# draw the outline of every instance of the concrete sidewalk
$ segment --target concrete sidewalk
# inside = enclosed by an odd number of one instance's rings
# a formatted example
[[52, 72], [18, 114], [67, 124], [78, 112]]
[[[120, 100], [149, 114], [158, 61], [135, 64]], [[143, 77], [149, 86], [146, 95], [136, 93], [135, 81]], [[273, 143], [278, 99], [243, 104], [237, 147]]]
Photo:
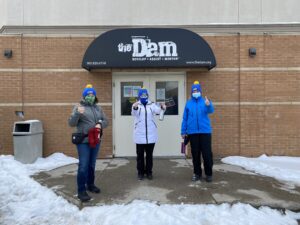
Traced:
[[155, 201], [159, 204], [211, 204], [232, 203], [240, 202], [244, 203], [248, 203], [256, 207], [261, 206], [268, 206], [273, 208], [288, 209], [300, 212], [300, 187], [295, 187], [280, 182], [272, 178], [266, 177], [252, 173], [236, 166], [227, 165], [219, 161], [215, 162], [213, 182], [209, 183], [204, 181], [194, 182], [191, 181], [192, 173], [192, 163], [190, 159], [154, 159], [153, 176], [153, 180], [146, 180], [138, 181], [136, 173], [136, 163], [135, 159], [114, 159], [97, 160], [96, 185], [101, 188], [101, 194], [91, 194], [93, 200], [87, 203], [81, 203], [76, 197], [76, 182], [77, 164], [66, 166], [47, 172], [43, 172], [32, 177], [43, 185], [53, 190], [59, 195], [63, 197], [80, 208], [87, 206], [92, 206], [96, 205], [129, 203], [135, 199]]

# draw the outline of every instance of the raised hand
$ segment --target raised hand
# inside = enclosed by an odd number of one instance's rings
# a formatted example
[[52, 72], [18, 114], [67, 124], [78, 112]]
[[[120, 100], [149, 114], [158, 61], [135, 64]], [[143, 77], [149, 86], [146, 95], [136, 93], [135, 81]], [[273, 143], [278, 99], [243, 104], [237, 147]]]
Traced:
[[161, 109], [163, 109], [165, 111], [166, 110], [166, 106], [165, 103], [160, 103]]
[[136, 102], [132, 105], [134, 107], [132, 108], [137, 108], [139, 103], [138, 101]]
[[85, 111], [85, 109], [82, 105], [78, 104], [77, 105], [77, 111], [81, 114], [83, 114]]
[[208, 98], [207, 97], [206, 95], [205, 97], [205, 105], [208, 106], [210, 105], [210, 102]]

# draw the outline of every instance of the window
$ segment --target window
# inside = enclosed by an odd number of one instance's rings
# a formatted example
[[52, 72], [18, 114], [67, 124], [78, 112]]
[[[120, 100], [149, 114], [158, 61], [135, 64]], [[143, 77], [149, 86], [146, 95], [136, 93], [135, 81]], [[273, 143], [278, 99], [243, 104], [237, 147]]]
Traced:
[[138, 97], [138, 90], [143, 86], [143, 82], [121, 82], [121, 115], [124, 116], [131, 116], [131, 110], [132, 104], [136, 102]]
[[176, 81], [167, 81], [163, 82], [156, 82], [156, 102], [163, 102], [166, 104], [167, 108], [165, 115], [178, 115], [178, 82]]

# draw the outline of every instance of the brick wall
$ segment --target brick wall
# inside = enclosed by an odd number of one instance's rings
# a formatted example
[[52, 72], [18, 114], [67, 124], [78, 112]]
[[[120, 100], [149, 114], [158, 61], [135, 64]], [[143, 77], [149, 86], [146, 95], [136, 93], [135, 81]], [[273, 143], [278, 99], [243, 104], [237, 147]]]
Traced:
[[[211, 119], [214, 131], [213, 136], [213, 149], [215, 154], [220, 156], [229, 155], [257, 156], [263, 154], [300, 156], [300, 123], [298, 119], [300, 112], [300, 72], [299, 67], [300, 53], [300, 36], [296, 35], [275, 36], [268, 35], [262, 36], [244, 35], [240, 36], [214, 37], [210, 36], [205, 38], [213, 49], [217, 60], [217, 69], [209, 72], [189, 72], [187, 78], [187, 96], [190, 96], [190, 88], [194, 80], [199, 80], [204, 93], [216, 103], [215, 112]], [[255, 47], [258, 54], [254, 57], [249, 57], [248, 52], [249, 47]]]
[[[217, 68], [207, 72], [187, 72], [187, 96], [190, 96], [190, 86], [194, 80], [199, 80], [202, 86], [204, 94], [211, 98], [215, 104], [215, 112], [211, 118], [213, 126], [213, 153], [218, 156], [233, 155], [255, 156], [263, 154], [300, 156], [300, 124], [298, 120], [300, 113], [300, 72], [299, 68], [300, 62], [300, 35], [221, 35], [204, 37], [213, 49], [217, 62]], [[40, 37], [0, 36], [0, 53], [5, 49], [13, 49], [13, 57], [9, 60], [0, 55], [0, 154], [13, 154], [12, 135], [13, 123], [19, 119], [13, 113], [17, 110], [24, 110], [26, 119], [38, 119], [42, 121], [45, 129], [44, 140], [44, 156], [59, 151], [71, 156], [76, 156], [75, 146], [70, 143], [70, 136], [72, 129], [67, 125], [67, 120], [72, 110], [72, 104], [80, 100], [82, 89], [88, 83], [92, 83], [96, 87], [100, 103], [106, 103], [103, 109], [112, 123], [112, 74], [108, 72], [89, 72], [80, 70], [83, 54], [93, 38], [87, 37]], [[105, 130], [105, 136], [101, 150], [101, 157], [108, 157], [112, 155], [112, 125]], [[248, 56], [249, 47], [255, 47], [258, 54], [254, 57]], [[22, 109], [21, 102], [25, 104]], [[24, 70], [22, 74], [22, 64]]]

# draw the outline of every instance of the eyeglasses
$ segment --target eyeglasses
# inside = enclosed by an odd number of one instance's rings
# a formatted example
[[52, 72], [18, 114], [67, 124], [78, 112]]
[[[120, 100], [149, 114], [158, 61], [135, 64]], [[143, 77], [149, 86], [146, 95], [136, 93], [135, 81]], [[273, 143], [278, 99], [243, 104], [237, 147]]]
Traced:
[[144, 93], [139, 97], [142, 98], [147, 98], [149, 96], [145, 93]]
[[88, 92], [89, 97], [90, 96], [94, 96], [94, 94], [91, 90], [90, 92]]

